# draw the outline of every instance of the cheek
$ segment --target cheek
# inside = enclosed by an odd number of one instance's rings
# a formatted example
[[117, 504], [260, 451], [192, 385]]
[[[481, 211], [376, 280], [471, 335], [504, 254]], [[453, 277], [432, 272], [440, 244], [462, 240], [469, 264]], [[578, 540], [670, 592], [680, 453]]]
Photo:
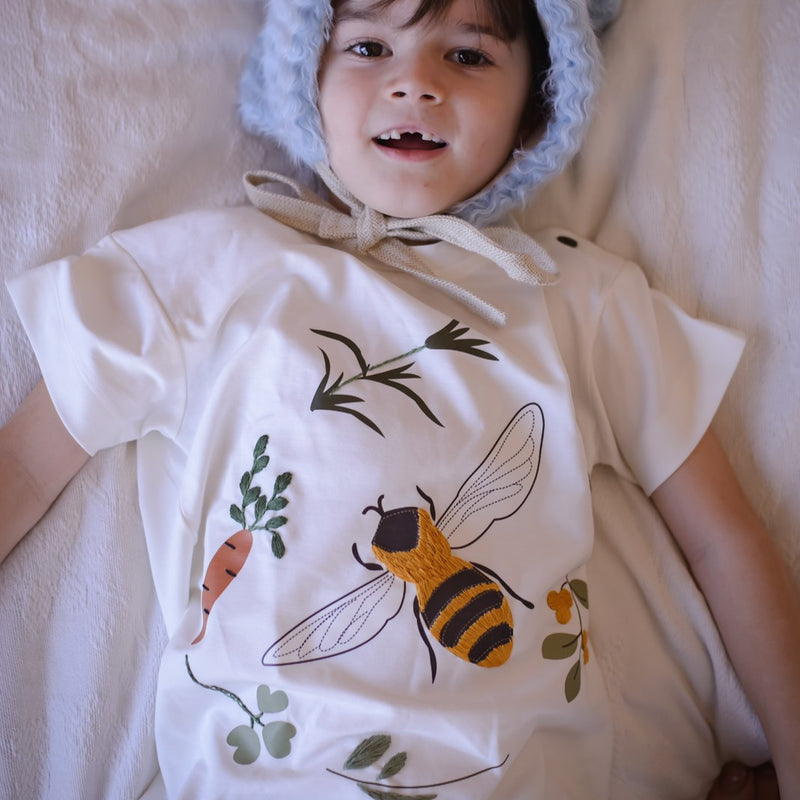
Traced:
[[489, 119], [495, 122], [491, 125], [483, 125], [475, 126], [473, 133], [473, 145], [484, 162], [497, 161], [502, 165], [516, 144], [519, 128], [519, 115], [515, 109], [501, 103], [494, 103], [481, 109], [482, 119]]
[[320, 102], [320, 114], [322, 122], [322, 129], [325, 146], [327, 154], [332, 166], [335, 166], [335, 162], [339, 160], [349, 140], [342, 129], [341, 118], [335, 114], [326, 114], [324, 110], [324, 105]]
[[342, 114], [342, 109], [347, 100], [347, 92], [343, 90], [342, 80], [335, 69], [326, 69], [319, 74], [319, 93], [317, 103], [325, 135], [327, 139], [330, 133], [334, 133], [341, 124], [342, 118], [346, 115]]
[[334, 104], [333, 95], [335, 94], [335, 90], [330, 82], [321, 74], [319, 81], [319, 91], [317, 103], [324, 130], [328, 130], [331, 122], [336, 118], [331, 115], [331, 110]]
[[360, 97], [355, 84], [329, 75], [321, 80], [318, 104], [325, 139], [329, 154], [343, 151], [357, 144], [360, 128], [363, 123], [364, 113], [359, 101]]

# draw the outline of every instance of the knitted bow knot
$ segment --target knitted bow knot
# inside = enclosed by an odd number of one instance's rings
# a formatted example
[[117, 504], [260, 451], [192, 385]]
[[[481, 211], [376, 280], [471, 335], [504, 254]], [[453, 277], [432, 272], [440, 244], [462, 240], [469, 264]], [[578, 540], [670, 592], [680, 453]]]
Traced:
[[385, 216], [379, 212], [371, 208], [365, 208], [363, 213], [359, 214], [356, 218], [356, 238], [358, 250], [368, 252], [383, 239], [387, 238], [389, 232]]
[[[362, 213], [347, 215], [338, 210], [320, 204], [315, 212], [318, 216], [318, 228], [311, 222], [307, 225], [297, 216], [288, 213], [288, 204], [280, 203], [280, 209], [265, 197], [272, 194], [263, 188], [263, 181], [280, 181], [296, 190], [302, 201], [315, 203], [316, 196], [303, 189], [304, 195], [299, 194], [301, 188], [283, 176], [267, 172], [248, 173], [245, 178], [248, 195], [252, 203], [262, 210], [281, 221], [286, 221], [293, 227], [313, 233], [326, 240], [347, 242], [355, 249], [361, 252], [370, 252], [383, 240], [391, 236], [383, 214], [365, 206]], [[296, 205], [303, 210], [303, 218], [308, 211], [305, 206]]]
[[[506, 314], [455, 282], [437, 277], [407, 242], [419, 243], [442, 240], [489, 259], [502, 268], [512, 279], [532, 285], [553, 284], [558, 278], [557, 268], [547, 252], [533, 239], [520, 231], [507, 227], [494, 227], [480, 230], [464, 220], [446, 213], [408, 219], [388, 216], [366, 206], [347, 190], [328, 167], [318, 166], [317, 171], [332, 193], [351, 210], [348, 214], [327, 204], [305, 186], [285, 176], [270, 171], [248, 172], [244, 178], [245, 189], [251, 204], [282, 223], [325, 240], [340, 242], [349, 249], [369, 254], [387, 265], [412, 274], [445, 292], [498, 326], [504, 323]], [[266, 183], [278, 183], [291, 188], [296, 198], [265, 189]]]

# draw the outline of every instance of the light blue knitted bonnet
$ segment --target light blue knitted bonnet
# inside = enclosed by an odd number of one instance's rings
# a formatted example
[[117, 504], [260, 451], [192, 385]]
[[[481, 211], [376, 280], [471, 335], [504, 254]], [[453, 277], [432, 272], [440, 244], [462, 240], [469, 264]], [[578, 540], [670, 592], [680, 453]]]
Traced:
[[[516, 151], [506, 168], [476, 194], [449, 211], [478, 226], [490, 224], [524, 201], [537, 187], [562, 169], [578, 149], [587, 126], [600, 68], [596, 34], [617, 15], [622, 0], [587, 0], [566, 0], [536, 0], [536, 9], [548, 41], [551, 66], [546, 88], [551, 108], [546, 129], [525, 148]], [[295, 161], [312, 167], [328, 161], [317, 102], [318, 94], [317, 72], [333, 18], [330, 0], [267, 0], [266, 21], [253, 47], [240, 86], [241, 117], [246, 130], [273, 138]]]

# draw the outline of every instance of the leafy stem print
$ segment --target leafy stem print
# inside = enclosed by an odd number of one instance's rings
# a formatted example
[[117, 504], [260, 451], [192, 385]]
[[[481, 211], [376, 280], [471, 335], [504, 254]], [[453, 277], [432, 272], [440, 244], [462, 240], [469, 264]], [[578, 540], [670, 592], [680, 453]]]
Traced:
[[[358, 770], [370, 767], [382, 758], [391, 746], [391, 737], [384, 734], [378, 734], [367, 738], [360, 742], [347, 759], [344, 765], [344, 770]], [[375, 800], [395, 800], [395, 798], [414, 798], [414, 800], [433, 800], [436, 794], [416, 795], [402, 795], [390, 790], [386, 791], [358, 782], [359, 789]], [[407, 754], [404, 750], [390, 757], [381, 769], [375, 781], [382, 781], [398, 774], [406, 764]]]
[[233, 759], [237, 764], [243, 765], [252, 764], [258, 758], [261, 748], [261, 742], [256, 731], [257, 724], [261, 729], [261, 738], [268, 753], [275, 759], [285, 758], [291, 751], [291, 740], [296, 734], [296, 727], [290, 723], [281, 720], [264, 723], [261, 718], [266, 714], [280, 713], [289, 706], [288, 696], [282, 690], [272, 692], [267, 685], [259, 685], [256, 692], [258, 714], [251, 710], [238, 695], [229, 690], [219, 686], [204, 683], [195, 676], [191, 668], [188, 653], [185, 657], [186, 669], [191, 680], [200, 687], [220, 693], [237, 704], [242, 711], [249, 717], [249, 724], [241, 724], [232, 729], [226, 739], [227, 744], [234, 748]]
[[382, 782], [396, 776], [403, 770], [408, 760], [408, 754], [404, 751], [398, 752], [386, 759], [381, 767], [380, 763], [391, 747], [391, 736], [384, 734], [377, 734], [363, 739], [354, 749], [344, 763], [343, 768], [347, 772], [371, 768], [380, 769], [375, 780], [361, 780], [345, 773], [328, 768], [328, 772], [339, 777], [355, 782], [358, 788], [373, 800], [433, 800], [439, 796], [435, 793], [412, 794], [408, 792], [431, 789], [461, 782], [493, 770], [501, 768], [508, 760], [509, 755], [499, 764], [487, 767], [470, 774], [451, 779], [428, 784], [408, 785], [388, 785]]
[[558, 660], [569, 658], [580, 648], [578, 659], [570, 669], [565, 680], [565, 696], [568, 702], [572, 702], [580, 691], [582, 667], [589, 662], [588, 632], [584, 626], [580, 606], [588, 610], [589, 606], [587, 582], [579, 579], [570, 579], [568, 575], [559, 590], [548, 592], [547, 605], [554, 611], [558, 624], [568, 625], [572, 617], [572, 606], [577, 610], [579, 629], [577, 633], [554, 633], [547, 636], [542, 643], [542, 654], [545, 659]]
[[324, 374], [314, 394], [310, 407], [312, 411], [321, 410], [336, 411], [349, 414], [383, 437], [383, 432], [370, 417], [353, 407], [354, 404], [365, 402], [358, 395], [342, 392], [343, 388], [358, 381], [369, 381], [380, 384], [400, 392], [412, 400], [426, 417], [436, 424], [443, 427], [441, 422], [419, 394], [408, 385], [408, 381], [419, 380], [421, 376], [410, 371], [416, 362], [407, 360], [425, 350], [449, 350], [497, 362], [497, 357], [482, 348], [489, 341], [475, 338], [464, 338], [469, 328], [459, 326], [459, 322], [453, 319], [446, 325], [425, 339], [424, 343], [401, 354], [383, 360], [373, 365], [366, 360], [360, 347], [348, 337], [334, 332], [312, 328], [313, 333], [344, 344], [352, 354], [358, 364], [358, 371], [345, 379], [343, 371], [337, 377], [332, 379], [331, 361], [325, 350], [320, 347], [324, 364]]

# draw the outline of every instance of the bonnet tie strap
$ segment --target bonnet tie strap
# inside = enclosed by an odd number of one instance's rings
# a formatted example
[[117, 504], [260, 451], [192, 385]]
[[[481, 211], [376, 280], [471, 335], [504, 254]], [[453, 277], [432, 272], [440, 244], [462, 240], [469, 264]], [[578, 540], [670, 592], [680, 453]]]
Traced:
[[[547, 252], [533, 238], [513, 228], [498, 226], [479, 229], [462, 219], [451, 215], [440, 214], [414, 218], [398, 218], [384, 215], [366, 206], [348, 191], [328, 167], [318, 167], [317, 171], [332, 193], [351, 210], [347, 214], [322, 201], [314, 192], [288, 177], [269, 171], [248, 172], [243, 179], [249, 201], [257, 208], [283, 224], [326, 240], [339, 242], [349, 249], [369, 254], [389, 266], [414, 275], [445, 292], [496, 325], [504, 325], [506, 314], [462, 286], [436, 276], [407, 242], [422, 243], [441, 240], [482, 256], [498, 265], [514, 280], [531, 285], [549, 285], [558, 279], [557, 267]], [[294, 197], [264, 188], [269, 182], [282, 184], [294, 191]]]

